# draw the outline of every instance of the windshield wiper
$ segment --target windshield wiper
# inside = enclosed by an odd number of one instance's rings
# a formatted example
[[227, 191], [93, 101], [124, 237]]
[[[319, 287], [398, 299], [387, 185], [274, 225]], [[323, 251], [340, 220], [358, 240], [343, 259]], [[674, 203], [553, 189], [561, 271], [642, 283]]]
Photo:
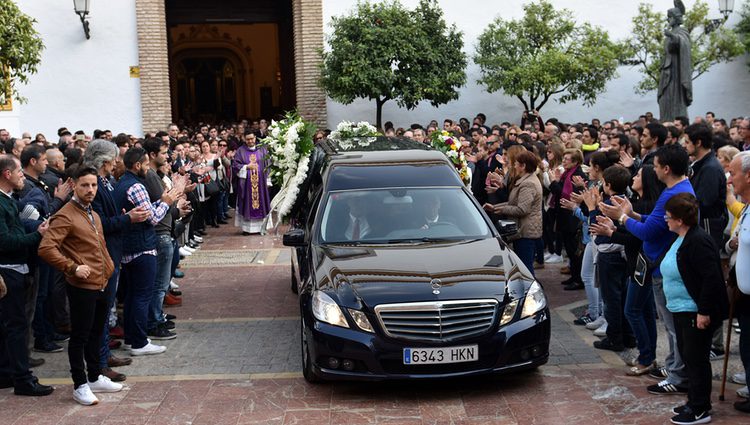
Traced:
[[421, 243], [438, 242], [454, 242], [459, 241], [462, 239], [444, 238], [439, 238], [424, 237], [420, 238], [395, 239], [388, 240], [388, 244], [403, 243], [418, 243], [423, 242]]

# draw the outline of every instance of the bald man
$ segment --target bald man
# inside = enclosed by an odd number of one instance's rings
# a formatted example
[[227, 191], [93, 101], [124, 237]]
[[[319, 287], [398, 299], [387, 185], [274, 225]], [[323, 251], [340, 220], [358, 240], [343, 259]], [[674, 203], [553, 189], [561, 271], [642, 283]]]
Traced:
[[64, 169], [65, 171], [65, 165], [64, 156], [60, 150], [56, 148], [46, 150], [48, 165], [45, 173], [40, 176], [41, 180], [49, 187], [52, 192], [50, 194], [54, 197], [54, 188], [56, 188], [60, 180], [60, 179], [65, 180]]

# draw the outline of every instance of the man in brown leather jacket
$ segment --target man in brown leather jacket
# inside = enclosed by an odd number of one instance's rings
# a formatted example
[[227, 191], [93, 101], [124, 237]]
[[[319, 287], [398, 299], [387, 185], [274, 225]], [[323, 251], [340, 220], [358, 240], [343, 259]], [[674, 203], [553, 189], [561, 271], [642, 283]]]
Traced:
[[107, 311], [107, 302], [104, 290], [114, 269], [113, 263], [107, 249], [100, 217], [91, 207], [97, 188], [97, 170], [84, 165], [74, 173], [74, 195], [71, 201], [58, 211], [50, 220], [50, 227], [39, 247], [39, 256], [65, 275], [71, 315], [71, 337], [68, 350], [71, 372], [74, 383], [74, 399], [84, 405], [98, 404], [98, 400], [92, 392], [118, 392], [123, 386], [102, 375], [99, 359], [100, 340]]

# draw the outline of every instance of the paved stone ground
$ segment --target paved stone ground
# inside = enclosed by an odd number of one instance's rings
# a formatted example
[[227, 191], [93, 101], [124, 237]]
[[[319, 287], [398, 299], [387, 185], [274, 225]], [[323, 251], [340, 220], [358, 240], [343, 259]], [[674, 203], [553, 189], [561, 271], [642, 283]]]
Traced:
[[[179, 424], [367, 424], [376, 423], [399, 424], [566, 424], [570, 423], [657, 424], [668, 422], [671, 408], [684, 402], [682, 397], [648, 395], [645, 389], [654, 380], [624, 376], [625, 364], [617, 354], [591, 349], [592, 332], [569, 324], [585, 298], [583, 291], [561, 291], [559, 267], [549, 265], [537, 274], [545, 286], [552, 310], [552, 336], [550, 363], [534, 372], [506, 376], [414, 383], [344, 383], [308, 385], [300, 375], [297, 297], [289, 291], [289, 251], [281, 246], [279, 235], [241, 237], [236, 230], [228, 227], [210, 232], [201, 250], [181, 263], [187, 277], [178, 281], [185, 294], [183, 306], [168, 310], [177, 315], [178, 339], [164, 342], [168, 349], [167, 354], [134, 359], [134, 365], [120, 369], [129, 376], [126, 389], [121, 393], [101, 395], [99, 406], [83, 407], [72, 401], [67, 356], [63, 353], [42, 355], [48, 362], [34, 371], [43, 382], [55, 385], [57, 389], [51, 397], [27, 398], [13, 396], [11, 390], [0, 390], [0, 424]], [[738, 415], [731, 407], [737, 385], [728, 384], [726, 403], [717, 402], [718, 386], [715, 382], [714, 423], [750, 424], [750, 417]]]

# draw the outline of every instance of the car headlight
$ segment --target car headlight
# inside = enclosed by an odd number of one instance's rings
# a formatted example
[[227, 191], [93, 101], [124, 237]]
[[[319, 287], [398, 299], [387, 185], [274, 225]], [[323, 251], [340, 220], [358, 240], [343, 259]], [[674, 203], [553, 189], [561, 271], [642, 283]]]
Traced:
[[505, 305], [501, 318], [500, 322], [500, 326], [503, 326], [509, 323], [514, 317], [518, 306], [519, 300], [515, 300]]
[[352, 317], [356, 325], [361, 329], [370, 333], [374, 333], [374, 331], [371, 324], [366, 316], [364, 312], [357, 310], [349, 308], [348, 310]]
[[315, 318], [323, 322], [333, 325], [348, 328], [350, 327], [340, 308], [336, 302], [328, 295], [321, 291], [314, 291], [312, 299], [312, 311]]
[[540, 311], [546, 307], [547, 301], [541, 286], [536, 280], [530, 286], [525, 297], [521, 317], [522, 318], [528, 317]]

